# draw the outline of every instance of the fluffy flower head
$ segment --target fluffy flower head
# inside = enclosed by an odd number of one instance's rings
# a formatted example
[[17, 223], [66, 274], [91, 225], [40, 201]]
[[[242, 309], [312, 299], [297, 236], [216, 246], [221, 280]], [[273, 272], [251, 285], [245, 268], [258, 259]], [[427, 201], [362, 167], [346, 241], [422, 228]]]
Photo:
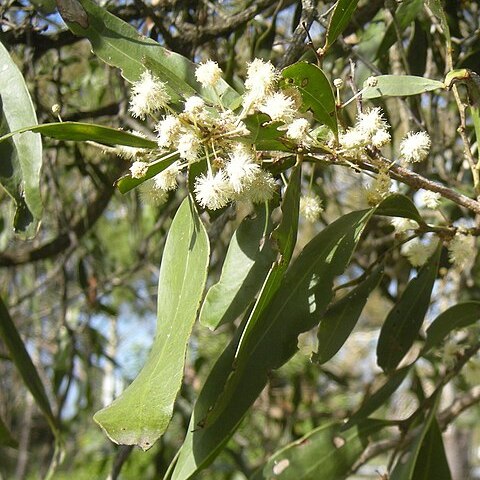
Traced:
[[441, 196], [439, 193], [430, 191], [421, 191], [420, 194], [420, 200], [423, 205], [427, 208], [434, 210], [438, 207]]
[[204, 63], [201, 63], [197, 68], [195, 72], [195, 76], [198, 82], [202, 84], [205, 87], [211, 86], [212, 87], [216, 85], [221, 78], [222, 72], [217, 63], [211, 60], [209, 60]]
[[420, 239], [416, 238], [403, 245], [401, 251], [402, 255], [406, 256], [412, 266], [417, 267], [423, 266], [433, 253], [436, 247], [435, 242], [424, 243]]
[[270, 61], [266, 62], [260, 59], [256, 58], [248, 65], [245, 83], [245, 87], [248, 93], [247, 95], [248, 101], [254, 103], [261, 100], [266, 95], [271, 92], [277, 79], [279, 78], [280, 74]]
[[310, 139], [307, 135], [310, 129], [310, 124], [307, 119], [303, 118], [299, 118], [294, 120], [289, 124], [286, 132], [286, 136], [291, 139], [301, 143], [306, 144], [310, 143]]
[[318, 196], [312, 193], [308, 193], [308, 194], [300, 198], [300, 213], [307, 221], [311, 223], [315, 223], [319, 219], [320, 215], [323, 211], [322, 201]]
[[132, 88], [129, 111], [131, 112], [133, 116], [143, 119], [148, 115], [165, 107], [170, 102], [170, 97], [167, 92], [165, 83], [154, 77], [152, 75], [149, 71], [144, 71], [141, 76], [138, 82], [134, 83]]
[[294, 101], [292, 98], [280, 92], [275, 92], [264, 99], [264, 102], [257, 108], [262, 112], [268, 114], [273, 121], [279, 121], [288, 122], [292, 120], [296, 113]]
[[195, 162], [198, 158], [198, 153], [200, 146], [200, 142], [198, 138], [195, 134], [191, 132], [187, 132], [179, 136], [177, 146], [179, 153], [181, 158], [186, 160], [190, 162]]
[[154, 177], [153, 180], [156, 188], [164, 191], [168, 191], [176, 189], [177, 185], [177, 177], [180, 171], [180, 166], [179, 162], [174, 162], [174, 163]]
[[356, 129], [363, 133], [370, 138], [374, 135], [380, 130], [387, 130], [389, 126], [385, 120], [382, 112], [379, 107], [376, 107], [361, 113], [358, 115], [358, 119]]
[[181, 128], [181, 123], [177, 117], [173, 115], [167, 115], [164, 119], [159, 122], [156, 127], [156, 131], [158, 132], [157, 138], [157, 142], [160, 148], [170, 147], [179, 133]]
[[255, 177], [260, 173], [261, 169], [259, 165], [255, 163], [251, 153], [246, 151], [238, 150], [230, 155], [230, 159], [225, 168], [225, 170], [235, 193], [239, 193], [247, 186], [254, 181]]
[[204, 100], [200, 97], [196, 96], [190, 96], [185, 102], [184, 111], [187, 113], [193, 114], [197, 113], [201, 110], [202, 110], [205, 105], [205, 104]]
[[428, 133], [422, 131], [414, 133], [410, 132], [405, 136], [400, 145], [400, 156], [407, 162], [420, 162], [426, 159], [430, 150], [431, 142]]
[[420, 227], [419, 226], [419, 225], [416, 221], [406, 218], [395, 217], [390, 220], [391, 224], [394, 226], [396, 234], [401, 235], [405, 233], [410, 230], [414, 230]]
[[202, 207], [214, 210], [224, 207], [231, 199], [232, 189], [224, 171], [220, 170], [215, 174], [209, 172], [205, 175], [200, 175], [196, 180], [194, 190], [197, 201]]
[[448, 246], [449, 254], [449, 260], [456, 266], [460, 268], [465, 267], [469, 262], [473, 260], [473, 256], [475, 251], [475, 238], [471, 235], [467, 235], [460, 233], [456, 233], [452, 240], [450, 242]]
[[240, 200], [249, 200], [254, 203], [263, 203], [272, 199], [277, 187], [274, 177], [268, 172], [262, 169], [260, 169], [259, 173], [245, 187], [238, 198]]
[[147, 172], [149, 163], [144, 162], [140, 161], [136, 161], [131, 165], [130, 170], [132, 178], [139, 179], [144, 177]]

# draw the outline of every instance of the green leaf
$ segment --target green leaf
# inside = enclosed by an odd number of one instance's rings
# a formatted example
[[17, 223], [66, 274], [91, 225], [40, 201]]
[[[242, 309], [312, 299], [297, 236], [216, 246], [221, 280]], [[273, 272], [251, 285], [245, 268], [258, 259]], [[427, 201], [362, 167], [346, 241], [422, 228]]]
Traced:
[[410, 349], [418, 335], [420, 329], [429, 306], [431, 294], [437, 274], [441, 250], [441, 242], [429, 260], [420, 270], [417, 276], [409, 282], [401, 297], [389, 313], [381, 330], [377, 347], [377, 364], [385, 371], [389, 371], [395, 368]]
[[9, 313], [7, 308], [1, 297], [0, 300], [0, 336], [9, 352], [11, 358], [21, 376], [24, 383], [31, 393], [36, 403], [46, 418], [55, 436], [59, 434], [57, 422], [51, 410], [50, 403], [43, 384], [38, 373]]
[[350, 428], [354, 425], [363, 420], [373, 413], [384, 404], [398, 388], [402, 383], [410, 370], [410, 365], [401, 369], [392, 372], [382, 386], [370, 396], [350, 418], [343, 428], [346, 430]]
[[347, 476], [352, 466], [369, 444], [371, 435], [379, 431], [385, 425], [377, 421], [367, 421], [346, 433], [341, 431], [341, 425], [333, 423], [322, 426], [313, 430], [303, 437], [291, 443], [270, 457], [266, 464], [256, 471], [250, 480], [269, 480], [273, 479], [286, 480], [338, 480]]
[[[408, 26], [412, 23], [424, 7], [424, 0], [404, 0], [398, 7], [394, 15], [400, 32], [404, 32]], [[393, 21], [388, 27], [376, 54], [377, 59], [382, 57], [387, 54], [391, 46], [398, 40]]]
[[[131, 82], [137, 81], [142, 73], [148, 68], [161, 80], [167, 83], [167, 87], [173, 103], [178, 103], [183, 98], [198, 94], [213, 103], [217, 103], [217, 95], [211, 87], [204, 88], [195, 79], [195, 74], [196, 65], [185, 57], [161, 47], [157, 42], [138, 33], [135, 28], [113, 15], [90, 0], [75, 0], [78, 5], [77, 20], [73, 17], [68, 18], [61, 12], [67, 25], [74, 34], [87, 37], [91, 43], [94, 53], [107, 64], [120, 68], [124, 77]], [[224, 105], [234, 109], [240, 103], [240, 96], [222, 79], [215, 87]], [[57, 0], [62, 4], [66, 0]]]
[[289, 151], [289, 149], [278, 139], [282, 136], [282, 132], [277, 129], [282, 124], [279, 122], [275, 122], [271, 123], [268, 115], [262, 113], [248, 116], [242, 121], [250, 132], [250, 135], [246, 139], [250, 143], [255, 145], [256, 149], [261, 150], [267, 150]]
[[302, 98], [302, 107], [306, 110], [311, 110], [315, 119], [319, 122], [328, 126], [337, 136], [338, 132], [335, 97], [330, 83], [322, 70], [315, 65], [304, 62], [299, 62], [285, 68], [282, 72], [286, 85], [294, 86], [300, 91]]
[[326, 42], [323, 51], [326, 52], [348, 25], [355, 10], [357, 8], [358, 0], [338, 0], [329, 21], [326, 34]]
[[[39, 187], [42, 162], [42, 148], [40, 136], [30, 132], [26, 132], [14, 137], [12, 141], [0, 145], [0, 155], [2, 159], [0, 170], [0, 182], [14, 201], [17, 209], [14, 219], [14, 226], [15, 230], [27, 237], [34, 236], [42, 213], [42, 204]], [[23, 77], [4, 46], [0, 42], [0, 63], [1, 67], [0, 84], [0, 136], [19, 129], [28, 125], [37, 125], [37, 120], [35, 110]]]
[[421, 446], [413, 474], [411, 477], [412, 480], [428, 480], [432, 479], [439, 480], [450, 480], [452, 479], [450, 470], [446, 455], [441, 432], [437, 420], [434, 418]]
[[407, 75], [383, 75], [375, 77], [377, 84], [375, 87], [367, 87], [366, 80], [364, 84], [364, 89], [362, 96], [365, 99], [372, 99], [384, 97], [401, 97], [415, 95], [439, 89], [445, 89], [445, 84], [437, 80], [433, 80], [422, 77]]
[[54, 13], [56, 9], [56, 5], [55, 0], [30, 0], [31, 3], [39, 10], [43, 13], [48, 14]]
[[166, 430], [172, 415], [174, 402], [181, 385], [187, 344], [198, 309], [205, 284], [209, 253], [209, 244], [206, 232], [191, 201], [187, 197], [177, 212], [170, 228], [163, 255], [159, 278], [158, 297], [158, 320], [156, 337], [146, 363], [132, 384], [110, 405], [95, 414], [94, 419], [102, 428], [111, 440], [118, 444], [137, 445], [147, 451]]
[[252, 302], [253, 298], [264, 282], [274, 258], [274, 253], [269, 242], [266, 238], [270, 230], [269, 210], [265, 205], [258, 207], [255, 218], [247, 217], [233, 235], [227, 251], [219, 281], [209, 289], [202, 306], [199, 319], [202, 324], [212, 329], [226, 323], [232, 322], [241, 315]]
[[421, 225], [425, 224], [424, 221], [413, 202], [406, 196], [399, 194], [392, 194], [382, 201], [377, 207], [375, 211], [375, 215], [380, 215], [407, 218], [414, 220]]
[[427, 5], [440, 22], [441, 27], [446, 41], [446, 45], [447, 51], [452, 52], [452, 46], [450, 30], [446, 16], [443, 7], [441, 0], [425, 0]]
[[94, 124], [75, 122], [62, 122], [60, 123], [52, 123], [25, 127], [0, 137], [0, 143], [15, 135], [25, 132], [36, 132], [40, 133], [44, 136], [60, 140], [73, 141], [91, 141], [106, 145], [121, 145], [139, 148], [144, 148], [148, 149], [157, 148], [157, 142], [143, 138], [133, 134], [112, 128]]
[[5, 446], [7, 446], [13, 448], [18, 448], [18, 443], [17, 441], [12, 435], [3, 421], [1, 417], [0, 418], [0, 445]]
[[383, 267], [379, 266], [365, 280], [328, 308], [320, 323], [318, 333], [318, 353], [313, 355], [312, 360], [319, 363], [324, 363], [333, 357], [339, 350], [348, 338], [350, 334], [353, 330], [360, 316], [369, 296], [379, 283], [383, 275]]
[[334, 278], [344, 271], [363, 230], [372, 214], [371, 209], [345, 215], [327, 227], [310, 241], [285, 275], [280, 286], [257, 320], [250, 324], [248, 334], [243, 336], [241, 348], [237, 350], [238, 334], [217, 361], [206, 381], [195, 406], [188, 432], [172, 477], [177, 480], [189, 478], [212, 461], [237, 428], [243, 417], [265, 386], [270, 371], [283, 365], [297, 350], [297, 339], [299, 334], [312, 328], [320, 319], [330, 302]]
[[480, 302], [473, 301], [469, 301], [452, 306], [442, 313], [431, 323], [426, 332], [426, 341], [422, 351], [422, 355], [429, 351], [433, 347], [441, 343], [450, 332], [454, 330], [466, 327], [480, 319]]
[[167, 168], [179, 159], [179, 154], [176, 152], [167, 154], [155, 161], [149, 164], [145, 174], [142, 178], [133, 178], [129, 173], [119, 179], [116, 183], [117, 187], [122, 194], [125, 194], [143, 183], [147, 180], [152, 178]]
[[[436, 424], [435, 414], [437, 409], [440, 396], [437, 393], [433, 407], [430, 410], [428, 415], [407, 452], [402, 455], [398, 461], [390, 477], [390, 480], [409, 480], [434, 479], [445, 480], [449, 479], [449, 470], [445, 476], [445, 464], [446, 462], [443, 448], [439, 449], [438, 436], [439, 433], [437, 424], [437, 431], [430, 432], [434, 424]], [[417, 473], [422, 475], [428, 473], [430, 467], [432, 472], [439, 472], [441, 476], [416, 476]], [[433, 460], [439, 461], [439, 471], [431, 464]], [[420, 457], [425, 454], [425, 458]], [[429, 442], [433, 443], [431, 446]]]

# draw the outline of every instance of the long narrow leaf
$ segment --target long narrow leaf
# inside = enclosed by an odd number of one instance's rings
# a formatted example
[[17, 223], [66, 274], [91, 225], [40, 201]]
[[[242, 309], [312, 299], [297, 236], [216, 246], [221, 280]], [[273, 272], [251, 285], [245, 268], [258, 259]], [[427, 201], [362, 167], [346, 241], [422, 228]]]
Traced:
[[[173, 479], [184, 480], [191, 477], [211, 462], [236, 429], [245, 414], [266, 384], [269, 371], [283, 365], [297, 350], [297, 338], [299, 334], [310, 329], [319, 321], [331, 298], [334, 278], [343, 272], [349, 260], [365, 226], [372, 214], [372, 209], [345, 215], [327, 227], [309, 243], [287, 272], [282, 284], [257, 321], [253, 324], [240, 349], [235, 353], [238, 339], [234, 340], [220, 357], [207, 380], [194, 409], [189, 430], [173, 474]], [[233, 402], [223, 401], [227, 398], [235, 398]]]
[[12, 436], [11, 432], [8, 429], [1, 417], [0, 418], [0, 445], [16, 448], [18, 447], [18, 443], [16, 439]]
[[139, 148], [156, 148], [158, 143], [138, 136], [133, 134], [112, 128], [99, 125], [77, 122], [62, 122], [60, 123], [53, 123], [24, 127], [18, 130], [8, 133], [0, 138], [0, 143], [14, 136], [26, 132], [36, 132], [40, 133], [44, 136], [60, 140], [83, 141], [93, 141], [105, 145], [122, 145]]
[[[14, 137], [12, 141], [0, 144], [0, 182], [5, 189], [15, 202], [17, 210], [14, 219], [14, 229], [28, 238], [34, 236], [43, 209], [40, 193], [40, 172], [42, 164], [42, 146], [40, 136], [31, 132], [26, 132]], [[36, 125], [37, 121], [35, 110], [23, 77], [20, 71], [11, 58], [4, 46], [0, 42], [0, 64], [2, 68], [0, 76], [0, 136], [27, 126]]]
[[420, 270], [417, 277], [410, 281], [398, 302], [389, 313], [381, 330], [377, 348], [377, 363], [383, 370], [388, 371], [394, 369], [406, 354], [415, 341], [429, 306], [431, 294], [437, 273], [441, 250], [441, 243], [429, 260]]
[[185, 359], [186, 347], [203, 293], [208, 265], [209, 247], [208, 237], [193, 205], [187, 197], [180, 207], [170, 228], [163, 255], [159, 278], [158, 297], [158, 320], [155, 340], [146, 363], [132, 384], [110, 405], [95, 414], [94, 419], [102, 428], [111, 440], [119, 444], [136, 445], [147, 451], [166, 430], [172, 416], [174, 402], [181, 385]]
[[[186, 58], [178, 54], [167, 50], [151, 39], [141, 35], [131, 25], [116, 17], [90, 0], [79, 0], [75, 19], [62, 13], [65, 21], [73, 33], [88, 38], [91, 43], [94, 53], [107, 64], [120, 68], [124, 77], [131, 82], [137, 81], [142, 73], [148, 68], [158, 77], [165, 82], [173, 101], [178, 103], [182, 98], [198, 94], [211, 101], [217, 102], [217, 93], [210, 87], [204, 88], [195, 79], [195, 64]], [[217, 91], [222, 98], [224, 105], [231, 107], [237, 106], [240, 96], [226, 82], [220, 81], [217, 86]], [[72, 3], [67, 0], [56, 0], [59, 5]]]
[[327, 311], [321, 321], [317, 335], [318, 339], [318, 350], [317, 354], [313, 355], [312, 360], [319, 363], [325, 363], [336, 354], [348, 338], [355, 326], [367, 301], [369, 296], [379, 283], [383, 275], [383, 269], [380, 267], [370, 274], [365, 280], [343, 297], [332, 305]]
[[45, 416], [54, 434], [58, 436], [58, 429], [57, 422], [53, 414], [45, 388], [26, 348], [15, 326], [6, 306], [0, 297], [0, 336], [9, 351], [11, 358], [22, 378], [27, 388], [28, 388], [40, 409]]
[[226, 323], [232, 322], [244, 312], [262, 285], [268, 273], [269, 268], [274, 259], [274, 252], [266, 236], [269, 232], [269, 209], [262, 205], [258, 210], [255, 218], [246, 218], [233, 235], [226, 254], [219, 281], [209, 289], [202, 306], [199, 319], [202, 324], [212, 329]]

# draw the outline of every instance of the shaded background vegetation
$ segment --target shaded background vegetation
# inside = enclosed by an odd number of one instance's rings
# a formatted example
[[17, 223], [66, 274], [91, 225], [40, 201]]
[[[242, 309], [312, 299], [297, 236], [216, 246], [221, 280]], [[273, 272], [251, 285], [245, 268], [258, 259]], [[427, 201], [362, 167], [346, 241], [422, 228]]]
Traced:
[[[124, 461], [121, 478], [161, 478], [182, 442], [194, 400], [211, 365], [231, 335], [234, 326], [225, 326], [213, 336], [197, 325], [191, 340], [185, 378], [171, 427], [154, 448], [146, 453], [111, 444], [92, 421], [93, 412], [109, 402], [134, 378], [145, 359], [154, 334], [158, 272], [165, 236], [181, 198], [181, 192], [159, 208], [147, 203], [136, 190], [122, 197], [112, 185], [128, 168], [127, 161], [89, 145], [45, 139], [41, 187], [45, 213], [37, 238], [28, 242], [17, 239], [10, 228], [13, 211], [6, 194], [1, 191], [0, 290], [46, 386], [67, 439], [66, 459], [54, 478], [115, 478]], [[377, 387], [381, 374], [374, 361], [374, 352], [380, 324], [413, 273], [410, 264], [396, 251], [389, 258], [381, 287], [372, 296], [352, 337], [332, 361], [320, 367], [300, 353], [281, 369], [272, 373], [269, 384], [221, 456], [200, 478], [244, 479], [274, 451], [329, 419], [344, 419]], [[316, 51], [323, 43], [329, 10], [335, 2], [257, 0], [224, 2], [166, 0], [126, 2], [104, 1], [103, 6], [164, 46], [197, 62], [209, 58], [218, 62], [232, 87], [239, 86], [247, 62], [259, 56], [282, 68], [301, 58], [316, 62]], [[141, 131], [146, 128], [127, 114], [129, 88], [118, 71], [107, 66], [90, 53], [90, 43], [66, 30], [52, 0], [5, 0], [0, 7], [0, 39], [19, 66], [28, 83], [40, 124], [57, 120], [50, 107], [58, 103], [62, 120], [82, 120]], [[322, 67], [328, 77], [345, 79], [346, 96], [372, 74], [413, 74], [443, 81], [449, 64], [441, 27], [422, 0], [361, 1], [343, 35], [323, 59]], [[418, 166], [419, 172], [473, 197], [470, 174], [464, 166], [463, 144], [458, 140], [459, 113], [451, 94], [443, 93], [380, 102], [392, 127], [393, 144], [398, 144], [405, 132], [421, 125], [433, 136], [429, 166]], [[18, 449], [0, 448], [0, 475], [4, 478], [36, 478], [47, 470], [52, 452], [52, 434], [0, 344], [0, 414], [20, 443]], [[478, 440], [478, 359], [475, 355], [448, 385], [440, 416], [452, 424], [444, 435], [455, 479], [474, 478]], [[301, 224], [299, 243], [302, 247], [320, 229], [338, 216], [362, 205], [365, 177], [350, 169], [327, 167], [315, 170], [314, 189], [324, 201], [325, 209], [320, 225]], [[480, 71], [478, 2], [447, 0], [444, 5], [452, 35], [454, 67]], [[445, 352], [437, 349], [381, 411], [389, 418], [408, 418], [424, 395], [445, 373]], [[448, 259], [442, 258], [445, 275], [437, 285], [432, 312], [438, 312], [460, 300], [480, 299], [480, 271], [476, 262], [470, 271], [447, 271]], [[393, 246], [394, 230], [386, 219], [377, 219], [368, 227], [363, 244], [344, 280], [358, 276], [375, 255]], [[207, 224], [212, 250], [210, 285], [218, 277], [228, 242], [243, 213], [231, 208]], [[469, 225], [480, 226], [474, 215], [449, 202], [443, 207], [451, 222], [462, 219]], [[454, 352], [475, 341], [479, 329], [475, 326], [454, 337]], [[465, 414], [447, 409], [453, 402], [471, 398]], [[382, 454], [373, 461], [383, 473], [387, 468], [388, 457]], [[345, 124], [351, 124], [356, 112], [354, 103], [345, 113]], [[377, 444], [379, 454], [396, 445], [383, 439]], [[467, 134], [477, 151], [472, 126], [467, 122]], [[372, 479], [378, 475], [364, 467], [362, 471]], [[411, 196], [414, 191], [402, 185], [399, 190]]]

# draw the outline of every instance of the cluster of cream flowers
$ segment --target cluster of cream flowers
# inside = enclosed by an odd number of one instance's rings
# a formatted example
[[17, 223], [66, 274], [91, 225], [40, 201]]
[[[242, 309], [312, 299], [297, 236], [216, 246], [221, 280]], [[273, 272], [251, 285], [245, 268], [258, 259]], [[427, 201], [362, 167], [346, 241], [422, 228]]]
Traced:
[[[121, 154], [132, 161], [130, 172], [132, 177], [140, 179], [146, 176], [151, 163], [159, 159], [168, 158], [175, 160], [172, 164], [147, 183], [153, 197], [160, 201], [166, 199], [168, 192], [177, 188], [179, 175], [195, 162], [206, 160], [206, 171], [195, 178], [193, 192], [197, 201], [202, 207], [212, 210], [220, 209], [233, 201], [247, 200], [258, 204], [271, 199], [277, 189], [276, 180], [264, 166], [265, 161], [248, 139], [249, 132], [244, 121], [249, 115], [260, 113], [268, 115], [270, 122], [278, 122], [285, 138], [294, 145], [301, 146], [311, 145], [313, 141], [310, 123], [299, 111], [299, 105], [294, 93], [288, 94], [278, 88], [280, 73], [271, 63], [256, 58], [248, 65], [242, 105], [239, 112], [234, 112], [222, 105], [217, 89], [223, 73], [216, 62], [208, 61], [198, 66], [195, 73], [196, 79], [204, 87], [210, 87], [216, 94], [219, 104], [209, 104], [200, 96], [192, 96], [185, 99], [182, 112], [178, 113], [171, 108], [167, 85], [147, 71], [143, 73], [138, 82], [133, 85], [129, 109], [133, 116], [140, 118], [153, 117], [159, 112], [163, 114], [156, 122], [155, 129], [158, 147], [155, 151], [125, 147], [121, 147]], [[311, 220], [318, 217], [322, 206], [310, 200], [307, 216]]]

